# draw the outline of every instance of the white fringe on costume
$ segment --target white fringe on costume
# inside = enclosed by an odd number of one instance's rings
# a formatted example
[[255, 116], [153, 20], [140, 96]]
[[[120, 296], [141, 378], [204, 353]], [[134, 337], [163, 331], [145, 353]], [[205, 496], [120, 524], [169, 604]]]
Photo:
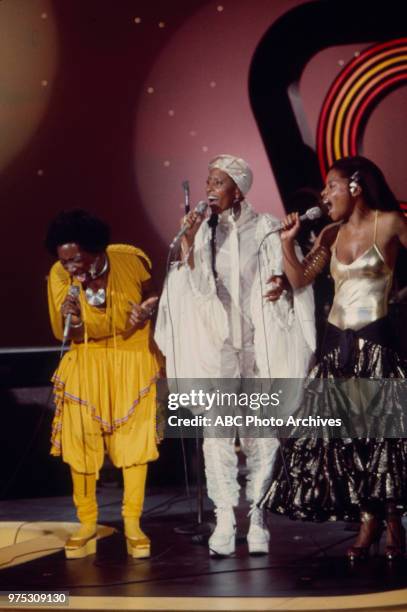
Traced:
[[[255, 213], [247, 202], [242, 202], [242, 222], [254, 223], [254, 230], [250, 240], [254, 240], [259, 264], [256, 263], [248, 301], [249, 312], [233, 309], [235, 304], [243, 304], [239, 295], [239, 274], [244, 253], [239, 251], [239, 237], [234, 221], [230, 225], [229, 241], [230, 273], [230, 299], [226, 308], [220, 297], [211, 266], [210, 227], [204, 222], [194, 238], [194, 270], [185, 263], [179, 262], [172, 265], [160, 300], [155, 339], [166, 358], [168, 379], [177, 379], [177, 391], [182, 391], [183, 379], [218, 379], [224, 377], [253, 377], [265, 379], [288, 379], [285, 385], [279, 381], [284, 401], [278, 415], [284, 416], [293, 412], [300, 402], [302, 384], [292, 384], [289, 379], [303, 379], [307, 374], [315, 347], [314, 299], [311, 287], [284, 294], [275, 303], [264, 300], [269, 276], [282, 274], [282, 251], [278, 231], [267, 236], [278, 221], [269, 215]], [[232, 438], [205, 438], [204, 447], [208, 492], [217, 507], [235, 506], [238, 500], [237, 463]], [[253, 503], [258, 502], [268, 485], [278, 441], [272, 438], [250, 438], [241, 440], [241, 445], [248, 458], [248, 496]], [[240, 330], [248, 320], [254, 331], [253, 345], [249, 348], [254, 357], [255, 367], [245, 368], [245, 357], [250, 357]], [[230, 373], [233, 369], [222, 364], [226, 348], [231, 348], [242, 358], [234, 375]]]

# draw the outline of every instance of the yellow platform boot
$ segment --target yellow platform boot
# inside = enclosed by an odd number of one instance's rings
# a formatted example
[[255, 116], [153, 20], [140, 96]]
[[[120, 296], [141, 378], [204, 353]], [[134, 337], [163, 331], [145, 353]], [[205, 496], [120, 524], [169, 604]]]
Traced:
[[80, 522], [80, 527], [69, 539], [65, 545], [65, 552], [66, 558], [71, 559], [83, 558], [91, 554], [96, 554], [97, 526], [96, 474], [80, 474], [71, 468], [71, 472], [73, 485], [73, 498], [77, 511], [77, 515]]
[[147, 464], [131, 466], [127, 468], [123, 468], [124, 494], [122, 510], [128, 554], [134, 558], [146, 558], [150, 557], [151, 551], [151, 544], [149, 539], [140, 528], [140, 519], [143, 507], [145, 491], [145, 486], [147, 471]]

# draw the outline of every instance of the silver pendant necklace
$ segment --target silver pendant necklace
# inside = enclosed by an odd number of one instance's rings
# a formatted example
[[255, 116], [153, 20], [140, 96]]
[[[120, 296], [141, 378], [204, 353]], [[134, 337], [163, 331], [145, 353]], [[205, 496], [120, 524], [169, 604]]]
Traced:
[[[94, 306], [101, 306], [105, 304], [106, 300], [106, 290], [103, 288], [99, 288], [96, 292], [89, 287], [85, 291], [86, 299], [89, 305]], [[105, 255], [105, 261], [103, 266], [99, 273], [91, 272], [92, 280], [104, 275], [108, 268], [108, 259]]]
[[106, 292], [104, 288], [99, 288], [95, 293], [89, 286], [85, 291], [86, 299], [89, 305], [94, 306], [101, 306], [105, 304], [106, 300]]

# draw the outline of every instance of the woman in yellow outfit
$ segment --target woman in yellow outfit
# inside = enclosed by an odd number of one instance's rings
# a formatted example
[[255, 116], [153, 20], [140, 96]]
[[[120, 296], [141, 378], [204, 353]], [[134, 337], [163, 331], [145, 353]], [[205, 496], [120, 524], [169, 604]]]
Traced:
[[156, 434], [156, 383], [160, 368], [158, 359], [151, 347], [150, 322], [157, 298], [152, 295], [149, 259], [140, 249], [124, 244], [109, 245], [109, 229], [103, 222], [82, 210], [61, 213], [51, 222], [46, 239], [47, 249], [60, 260], [51, 267], [48, 284], [49, 311], [53, 333], [61, 341], [66, 334], [72, 342], [53, 377], [56, 408], [53, 424], [51, 454], [60, 456], [70, 465], [73, 484], [73, 498], [81, 526], [66, 543], [65, 549], [67, 558], [79, 558], [95, 552], [97, 532], [96, 480], [103, 463], [105, 448], [114, 465], [123, 469], [124, 493], [122, 510], [128, 551], [134, 558], [150, 556], [150, 541], [140, 528], [148, 462], [157, 459]]

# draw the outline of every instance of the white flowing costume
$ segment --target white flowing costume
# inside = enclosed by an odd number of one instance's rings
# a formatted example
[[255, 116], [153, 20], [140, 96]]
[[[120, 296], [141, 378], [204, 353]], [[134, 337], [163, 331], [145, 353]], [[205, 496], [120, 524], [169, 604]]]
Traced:
[[[265, 237], [278, 221], [268, 214], [257, 214], [245, 199], [241, 204], [241, 214], [235, 219], [231, 208], [220, 214], [216, 234], [216, 269], [218, 276], [216, 282], [211, 265], [210, 229], [207, 222], [203, 222], [195, 237], [194, 247], [194, 269], [181, 262], [174, 264], [168, 276], [160, 302], [155, 337], [158, 345], [166, 357], [168, 378], [184, 379], [199, 378], [302, 378], [306, 376], [315, 346], [314, 308], [313, 293], [310, 287], [294, 291], [293, 297], [285, 292], [276, 303], [264, 300], [269, 276], [282, 274], [282, 251], [278, 231]], [[238, 504], [237, 457], [234, 446], [235, 438], [205, 437], [203, 445], [208, 494], [217, 508], [230, 508]], [[269, 484], [278, 440], [274, 438], [239, 438], [241, 447], [247, 458], [248, 482], [246, 493], [253, 506], [261, 499]]]

